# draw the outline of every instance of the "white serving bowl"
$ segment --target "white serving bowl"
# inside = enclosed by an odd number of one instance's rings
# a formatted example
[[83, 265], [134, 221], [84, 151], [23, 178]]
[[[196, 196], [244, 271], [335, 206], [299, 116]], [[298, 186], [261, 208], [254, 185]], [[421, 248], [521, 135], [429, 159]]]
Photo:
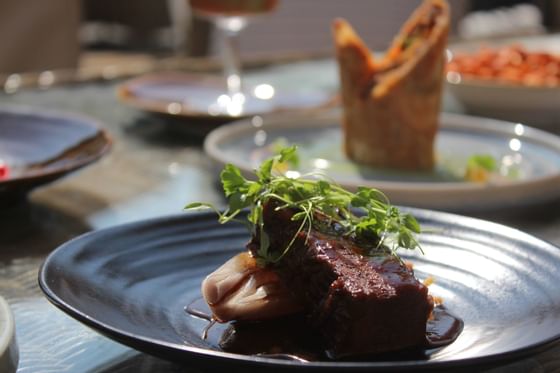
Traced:
[[[549, 130], [560, 130], [560, 87], [541, 87], [518, 85], [496, 82], [488, 80], [465, 78], [455, 73], [448, 73], [447, 77], [446, 88], [460, 105], [467, 113], [527, 124]], [[542, 51], [560, 54], [560, 34], [552, 34], [520, 38], [450, 44], [451, 57], [456, 52], [469, 52], [478, 50], [481, 46], [496, 47], [514, 44], [518, 44], [530, 51]]]

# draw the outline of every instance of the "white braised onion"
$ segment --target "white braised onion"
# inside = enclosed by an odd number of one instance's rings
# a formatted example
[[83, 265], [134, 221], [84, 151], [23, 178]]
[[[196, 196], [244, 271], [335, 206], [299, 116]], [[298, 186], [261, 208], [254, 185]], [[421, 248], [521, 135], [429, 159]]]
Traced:
[[273, 318], [298, 312], [301, 308], [281, 282], [275, 272], [270, 269], [259, 267], [253, 257], [246, 251], [233, 257], [212, 273], [206, 277], [201, 286], [202, 294], [213, 313], [214, 318], [220, 322], [226, 322], [232, 320], [256, 321]]

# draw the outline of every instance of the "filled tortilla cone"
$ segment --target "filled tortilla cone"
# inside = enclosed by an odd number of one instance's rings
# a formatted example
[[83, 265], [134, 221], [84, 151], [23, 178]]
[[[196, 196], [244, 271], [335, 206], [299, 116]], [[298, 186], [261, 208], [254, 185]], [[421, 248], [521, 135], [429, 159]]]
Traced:
[[449, 26], [449, 9], [445, 0], [426, 0], [415, 11], [403, 26], [385, 55], [378, 61], [346, 20], [340, 19], [335, 20], [333, 30], [340, 73], [342, 102], [344, 110], [343, 127], [345, 152], [349, 158], [359, 163], [378, 167], [408, 169], [431, 169], [435, 164], [434, 145], [438, 127], [438, 116], [440, 111], [447, 38]]

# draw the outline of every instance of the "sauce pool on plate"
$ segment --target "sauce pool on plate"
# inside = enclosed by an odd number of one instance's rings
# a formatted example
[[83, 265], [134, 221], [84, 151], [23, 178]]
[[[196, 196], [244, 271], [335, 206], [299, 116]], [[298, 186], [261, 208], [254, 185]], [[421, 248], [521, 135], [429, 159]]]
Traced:
[[[208, 324], [201, 332], [201, 338], [205, 339], [208, 343], [223, 351], [247, 355], [255, 355], [297, 361], [327, 361], [332, 360], [326, 352], [320, 337], [307, 323], [304, 316], [300, 314], [261, 322], [248, 322], [244, 323], [234, 322], [219, 324], [215, 322], [205, 301], [200, 297], [184, 308], [189, 317], [207, 320]], [[449, 312], [444, 306], [438, 305], [434, 309], [426, 327], [426, 342], [424, 346], [413, 349], [369, 356], [356, 356], [351, 358], [360, 361], [426, 359], [439, 349], [455, 341], [463, 329], [463, 321]], [[219, 327], [219, 333], [208, 333], [210, 328]]]

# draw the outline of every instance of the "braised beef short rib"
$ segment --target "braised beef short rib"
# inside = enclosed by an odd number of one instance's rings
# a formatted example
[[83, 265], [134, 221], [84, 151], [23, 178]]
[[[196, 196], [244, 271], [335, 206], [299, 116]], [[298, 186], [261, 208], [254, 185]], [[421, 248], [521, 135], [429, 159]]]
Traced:
[[[310, 324], [323, 335], [328, 353], [333, 359], [351, 355], [374, 354], [424, 346], [426, 342], [426, 324], [433, 308], [433, 301], [426, 286], [416, 279], [412, 269], [403, 264], [399, 259], [387, 253], [374, 256], [361, 255], [364, 251], [354, 240], [337, 235], [334, 229], [314, 229], [297, 233], [295, 242], [285, 256], [274, 267], [282, 280], [303, 305]], [[282, 252], [299, 229], [300, 222], [291, 221], [294, 211], [287, 209], [276, 209], [277, 205], [270, 201], [264, 208], [264, 227], [270, 241], [270, 250]], [[259, 246], [259, 238], [257, 234], [248, 245], [249, 250], [256, 252]]]

